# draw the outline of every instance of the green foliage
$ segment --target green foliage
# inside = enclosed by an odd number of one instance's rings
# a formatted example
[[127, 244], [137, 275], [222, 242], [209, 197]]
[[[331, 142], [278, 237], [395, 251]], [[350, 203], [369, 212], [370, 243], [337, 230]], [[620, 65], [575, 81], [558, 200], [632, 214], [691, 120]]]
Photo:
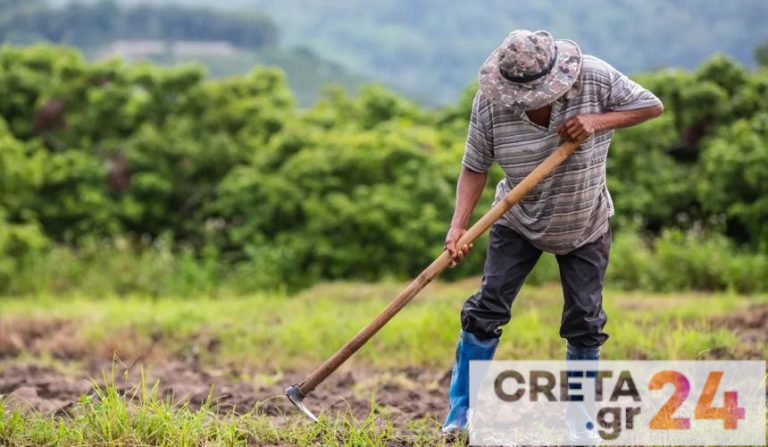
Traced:
[[304, 281], [307, 277], [345, 278], [352, 277], [376, 278], [386, 274], [416, 273], [434, 252], [434, 241], [440, 239], [450, 212], [452, 187], [430, 154], [438, 149], [436, 132], [408, 123], [418, 118], [417, 109], [400, 98], [378, 89], [367, 89], [355, 101], [340, 97], [343, 108], [326, 102], [308, 114], [308, 119], [339, 128], [307, 130], [307, 126], [290, 126], [247, 165], [239, 168], [223, 180], [215, 206], [229, 227], [227, 237], [232, 245], [249, 244], [255, 235], [263, 235], [275, 241], [273, 250], [256, 252], [261, 256], [288, 258], [302, 276], [284, 278], [286, 282]]
[[695, 212], [693, 185], [686, 181], [693, 173], [695, 166], [678, 162], [668, 153], [668, 149], [677, 143], [679, 135], [675, 127], [673, 113], [665, 113], [662, 117], [639, 126], [620, 131], [615, 137], [608, 161], [607, 172], [607, 180], [609, 189], [613, 198], [619, 227], [641, 221], [644, 227], [657, 229], [664, 225], [675, 224], [680, 219], [691, 219], [690, 214]]
[[744, 293], [752, 293], [768, 288], [768, 283], [764, 274], [768, 267], [768, 257], [763, 253], [747, 253], [736, 250], [731, 241], [721, 234], [691, 231], [686, 233], [676, 229], [665, 230], [660, 237], [649, 243], [644, 241], [634, 233], [620, 233], [614, 240], [608, 274], [609, 284], [626, 289], [641, 289], [663, 291], [695, 289], [712, 290], [723, 290], [728, 289]]
[[[7, 244], [5, 251], [20, 263], [11, 270], [13, 274], [5, 285], [3, 292], [13, 294], [41, 294], [46, 293], [69, 294], [79, 290], [87, 290], [95, 296], [123, 296], [138, 293], [154, 296], [169, 296], [178, 297], [201, 294], [214, 297], [222, 283], [223, 271], [216, 249], [210, 245], [197, 254], [188, 248], [175, 246], [169, 237], [162, 237], [154, 241], [134, 241], [124, 238], [112, 240], [103, 240], [92, 238], [81, 240], [76, 250], [66, 246], [57, 245], [51, 246], [32, 245], [34, 241], [20, 239], [36, 235], [28, 230], [26, 234], [16, 230], [14, 244]], [[4, 248], [0, 238], [0, 251]]]
[[[259, 67], [242, 76], [206, 81], [198, 67], [161, 68], [151, 65], [127, 65], [114, 61], [87, 63], [76, 51], [44, 46], [25, 49], [5, 48], [0, 51], [0, 90], [8, 99], [0, 104], [0, 272], [2, 291], [18, 293], [86, 288], [111, 293], [183, 294], [196, 290], [214, 294], [221, 285], [243, 293], [256, 288], [297, 288], [322, 279], [409, 277], [420, 271], [440, 251], [452, 208], [474, 86], [468, 88], [457, 105], [432, 112], [380, 86], [366, 86], [355, 96], [330, 88], [310, 110], [298, 110], [281, 72]], [[763, 265], [768, 236], [762, 224], [768, 216], [766, 167], [768, 163], [768, 80], [765, 72], [749, 72], [728, 59], [717, 55], [693, 73], [662, 71], [645, 75], [639, 80], [660, 95], [668, 111], [659, 119], [618, 133], [608, 163], [608, 182], [614, 198], [617, 232], [616, 281], [626, 287], [764, 290], [767, 284], [750, 277]], [[558, 279], [556, 264], [548, 257], [530, 278], [537, 283]], [[502, 173], [494, 168], [474, 218], [486, 211]], [[477, 254], [446, 276], [456, 278], [480, 272], [483, 258]], [[696, 262], [722, 252], [723, 262], [710, 267]], [[662, 235], [648, 245], [633, 234]], [[674, 257], [681, 253], [691, 256], [689, 264]], [[476, 252], [484, 252], [485, 238], [476, 243]]]
[[47, 246], [48, 242], [33, 214], [28, 211], [26, 207], [29, 202], [35, 199], [35, 192], [42, 183], [45, 161], [44, 154], [33, 145], [28, 147], [14, 138], [4, 120], [0, 117], [0, 284], [10, 284], [14, 279], [14, 275], [23, 268], [23, 261], [27, 256], [40, 251]]
[[0, 207], [0, 291], [5, 293], [18, 291], [25, 292], [32, 290], [19, 281], [18, 273], [28, 271], [28, 259], [38, 256], [48, 247], [48, 241], [37, 225], [33, 223], [12, 223], [7, 220], [7, 214]]
[[742, 119], [721, 130], [716, 137], [708, 142], [702, 158], [702, 176], [698, 186], [699, 199], [706, 210], [714, 214], [723, 213], [731, 225], [737, 228], [731, 232], [741, 240], [750, 241], [764, 251], [768, 249], [768, 228], [764, 225], [768, 218], [768, 150], [768, 112], [762, 112], [751, 120]]
[[[689, 228], [697, 223], [720, 232], [724, 223], [727, 235], [739, 242], [758, 247], [761, 238], [756, 223], [761, 207], [759, 201], [748, 218], [740, 209], [757, 200], [754, 196], [762, 190], [757, 184], [766, 164], [760, 164], [761, 149], [766, 141], [762, 115], [768, 111], [765, 95], [768, 90], [768, 76], [762, 71], [750, 73], [727, 57], [714, 56], [692, 75], [668, 70], [639, 77], [639, 81], [657, 94], [665, 104], [666, 109], [662, 118], [617, 133], [608, 164], [608, 180], [616, 208], [619, 227], [629, 224], [639, 224], [642, 230], [658, 231], [664, 227], [675, 226]], [[753, 173], [748, 186], [744, 186], [741, 174], [748, 164]]]

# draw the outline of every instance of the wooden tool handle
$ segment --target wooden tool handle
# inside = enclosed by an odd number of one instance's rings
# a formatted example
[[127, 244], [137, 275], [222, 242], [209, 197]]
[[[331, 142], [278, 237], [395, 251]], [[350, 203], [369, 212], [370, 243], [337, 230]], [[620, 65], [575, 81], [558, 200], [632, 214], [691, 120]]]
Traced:
[[[452, 259], [448, 252], [444, 251], [427, 267], [384, 309], [367, 325], [334, 354], [299, 384], [300, 391], [304, 397], [311, 392], [372, 337], [395, 315], [413, 299], [422, 289], [451, 264]], [[477, 239], [539, 183], [579, 147], [582, 141], [567, 141], [551, 154], [527, 176], [518, 184], [498, 203], [483, 216], [458, 240], [458, 247], [471, 244]]]

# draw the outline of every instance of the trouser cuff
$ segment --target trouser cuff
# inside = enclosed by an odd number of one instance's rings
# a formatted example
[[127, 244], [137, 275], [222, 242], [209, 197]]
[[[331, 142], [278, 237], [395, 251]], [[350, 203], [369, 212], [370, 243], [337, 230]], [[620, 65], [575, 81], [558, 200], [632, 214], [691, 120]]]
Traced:
[[573, 359], [583, 359], [587, 360], [599, 358], [600, 347], [580, 347], [567, 343], [567, 349], [566, 349], [568, 356]]

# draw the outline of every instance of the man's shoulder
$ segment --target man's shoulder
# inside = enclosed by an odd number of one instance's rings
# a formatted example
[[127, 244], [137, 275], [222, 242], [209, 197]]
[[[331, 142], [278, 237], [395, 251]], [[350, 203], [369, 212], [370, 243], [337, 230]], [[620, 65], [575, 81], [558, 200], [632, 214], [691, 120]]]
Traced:
[[580, 77], [582, 82], [586, 82], [611, 85], [612, 82], [615, 78], [615, 74], [619, 72], [607, 62], [595, 56], [586, 54], [583, 57]]
[[482, 89], [478, 88], [474, 100], [474, 104], [477, 109], [481, 109], [483, 110], [492, 106], [493, 105], [492, 101], [483, 94]]
[[506, 122], [520, 119], [518, 113], [497, 104], [496, 104], [485, 96], [480, 89], [478, 89], [474, 99], [473, 112], [477, 114], [477, 119], [488, 119], [486, 120], [497, 119], [503, 120]]

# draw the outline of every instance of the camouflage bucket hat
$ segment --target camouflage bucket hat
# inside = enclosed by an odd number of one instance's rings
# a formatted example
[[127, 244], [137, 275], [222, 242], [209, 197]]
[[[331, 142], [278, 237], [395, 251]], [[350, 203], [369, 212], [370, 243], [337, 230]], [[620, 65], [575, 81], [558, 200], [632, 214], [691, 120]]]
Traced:
[[581, 51], [577, 44], [568, 40], [555, 40], [548, 31], [539, 31], [517, 30], [510, 33], [499, 47], [489, 56], [480, 69], [479, 78], [480, 88], [484, 96], [495, 104], [520, 111], [532, 110], [548, 105], [567, 92], [576, 81], [580, 73], [582, 61]]

